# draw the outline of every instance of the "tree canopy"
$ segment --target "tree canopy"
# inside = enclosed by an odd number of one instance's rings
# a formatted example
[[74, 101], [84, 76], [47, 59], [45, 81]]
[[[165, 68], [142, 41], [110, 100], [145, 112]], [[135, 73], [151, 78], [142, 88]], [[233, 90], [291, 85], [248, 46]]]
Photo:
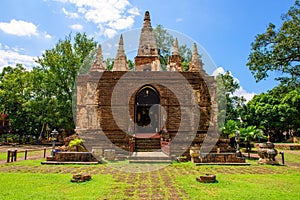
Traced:
[[73, 118], [72, 107], [72, 96], [75, 85], [75, 80], [78, 74], [80, 68], [84, 60], [96, 46], [96, 42], [93, 41], [93, 38], [89, 39], [85, 34], [78, 33], [72, 38], [70, 34], [63, 40], [59, 40], [55, 47], [46, 51], [36, 60], [37, 66], [29, 71], [23, 66], [18, 64], [16, 67], [5, 67], [0, 76], [0, 108], [2, 113], [8, 114], [12, 129], [34, 135], [38, 135], [46, 126], [52, 129], [62, 129], [72, 133], [75, 127]]
[[274, 88], [268, 92], [257, 95], [255, 95], [253, 99], [244, 106], [242, 113], [242, 119], [245, 124], [249, 126], [252, 125], [260, 128], [270, 135], [276, 140], [282, 140], [284, 132], [288, 133], [292, 136], [300, 132], [300, 97], [299, 88], [289, 88], [281, 85]]
[[[158, 49], [160, 60], [161, 63], [164, 70], [164, 68], [168, 63], [168, 59], [171, 54], [171, 50], [173, 49], [174, 42], [175, 40], [173, 36], [161, 25], [157, 25], [153, 31], [156, 40], [156, 44]], [[188, 48], [187, 45], [180, 45], [179, 43], [179, 54], [180, 54], [183, 67], [183, 71], [187, 71], [189, 67], [189, 61], [190, 63], [192, 57], [192, 53], [191, 49]]]
[[239, 97], [234, 94], [240, 87], [240, 86], [236, 80], [234, 80], [234, 79], [229, 71], [228, 71], [223, 74], [220, 74], [216, 76], [217, 88], [217, 98], [219, 111], [218, 116], [219, 124], [219, 128], [221, 128], [225, 125], [223, 123], [229, 120], [238, 121], [239, 121], [240, 114], [240, 110], [244, 104], [245, 102], [245, 98], [243, 97]]
[[55, 126], [71, 131], [75, 128], [73, 120], [72, 107], [72, 96], [76, 77], [81, 66], [84, 60], [89, 54], [91, 50], [95, 48], [97, 44], [93, 40], [87, 38], [86, 34], [77, 33], [75, 36], [73, 42], [70, 34], [64, 40], [60, 40], [53, 49], [47, 50], [45, 52], [37, 61], [39, 65], [37, 68], [42, 71], [45, 75], [43, 80], [43, 84], [45, 91], [46, 98], [52, 103], [56, 105], [52, 116], [56, 121]]
[[263, 80], [269, 76], [271, 72], [275, 72], [277, 76], [276, 80], [278, 80], [283, 84], [299, 86], [300, 82], [300, 4], [298, 0], [296, 0], [294, 6], [291, 7], [286, 14], [283, 15], [281, 19], [283, 20], [281, 27], [277, 29], [274, 24], [270, 23], [265, 33], [259, 34], [255, 37], [255, 41], [251, 44], [252, 48], [249, 56], [247, 65], [257, 81]]

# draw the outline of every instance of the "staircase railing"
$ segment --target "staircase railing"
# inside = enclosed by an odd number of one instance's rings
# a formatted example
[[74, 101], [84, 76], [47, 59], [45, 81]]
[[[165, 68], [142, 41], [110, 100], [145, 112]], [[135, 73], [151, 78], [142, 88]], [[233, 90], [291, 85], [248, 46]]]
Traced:
[[165, 141], [161, 140], [161, 149], [165, 154], [170, 155], [170, 142]]
[[135, 149], [135, 137], [131, 137], [129, 140], [129, 154], [132, 155]]

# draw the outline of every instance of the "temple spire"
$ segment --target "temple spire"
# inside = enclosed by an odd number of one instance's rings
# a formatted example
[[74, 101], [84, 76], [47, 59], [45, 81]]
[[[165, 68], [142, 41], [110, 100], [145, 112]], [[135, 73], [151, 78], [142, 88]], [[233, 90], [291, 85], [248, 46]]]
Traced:
[[150, 15], [149, 11], [146, 11], [144, 17], [144, 21], [149, 21], [150, 22], [151, 21], [150, 16]]
[[128, 71], [128, 66], [127, 59], [124, 49], [124, 45], [123, 38], [122, 34], [121, 34], [119, 42], [119, 44], [116, 57], [115, 58], [113, 67], [113, 71]]
[[192, 59], [190, 63], [190, 67], [189, 71], [191, 71], [204, 72], [206, 75], [205, 71], [203, 69], [203, 64], [200, 56], [199, 56], [196, 43], [194, 43], [193, 50]]
[[179, 55], [178, 43], [178, 39], [176, 38], [174, 42], [174, 47], [173, 48], [172, 55]]
[[142, 29], [140, 37], [139, 47], [138, 51], [138, 55], [143, 56], [158, 55], [158, 53], [155, 38], [153, 32], [153, 28], [152, 30], [150, 15], [149, 11], [146, 11], [145, 13], [143, 26]]
[[174, 46], [173, 48], [172, 55], [168, 58], [168, 62], [167, 69], [169, 71], [179, 71], [181, 72], [182, 70], [181, 57], [179, 53], [178, 44], [178, 39], [176, 38], [174, 42]]
[[96, 57], [92, 65], [92, 66], [91, 70], [96, 71], [105, 71], [106, 69], [106, 65], [104, 61], [103, 62], [102, 49], [101, 45], [99, 45], [96, 53]]
[[119, 44], [117, 53], [117, 57], [124, 55], [125, 55], [124, 46], [123, 38], [122, 33], [120, 37]]
[[[151, 24], [150, 14], [149, 11], [146, 11], [144, 17], [144, 21], [140, 36], [138, 51], [136, 58], [135, 56], [135, 60], [136, 70], [139, 71], [159, 71], [160, 69], [160, 64], [156, 42]], [[147, 57], [147, 59], [144, 58]]]
[[195, 63], [200, 61], [200, 58], [198, 52], [196, 43], [194, 43], [193, 47], [192, 62], [194, 62]]
[[103, 61], [102, 51], [102, 47], [103, 46], [99, 45], [97, 50], [96, 59], [96, 60], [101, 61]]

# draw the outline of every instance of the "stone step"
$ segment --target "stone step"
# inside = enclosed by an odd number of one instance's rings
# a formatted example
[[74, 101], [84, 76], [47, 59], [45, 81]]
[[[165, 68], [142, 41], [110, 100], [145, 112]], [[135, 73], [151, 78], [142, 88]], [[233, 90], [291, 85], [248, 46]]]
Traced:
[[138, 145], [151, 145], [149, 146], [153, 145], [157, 145], [160, 146], [160, 141], [136, 141], [135, 144]]
[[129, 163], [171, 163], [172, 161], [172, 159], [168, 156], [162, 152], [160, 151], [156, 152], [134, 152], [132, 156], [129, 157]]
[[171, 160], [170, 157], [158, 157], [160, 156], [154, 157], [142, 156], [136, 157], [132, 156], [134, 157], [129, 157], [129, 160]]
[[159, 150], [161, 149], [160, 138], [136, 138], [135, 143], [135, 150], [140, 152], [155, 151]]
[[101, 162], [83, 162], [67, 161], [45, 161], [41, 162], [41, 164], [56, 165], [75, 165], [73, 164], [78, 165], [94, 165], [101, 164]]
[[171, 160], [129, 160], [129, 163], [170, 163], [173, 161]]
[[139, 144], [134, 146], [136, 147], [134, 148], [139, 149], [160, 149], [161, 148], [160, 145], [147, 145]]
[[136, 148], [135, 151], [138, 152], [160, 152], [161, 150], [161, 148], [151, 148], [147, 149], [143, 148]]

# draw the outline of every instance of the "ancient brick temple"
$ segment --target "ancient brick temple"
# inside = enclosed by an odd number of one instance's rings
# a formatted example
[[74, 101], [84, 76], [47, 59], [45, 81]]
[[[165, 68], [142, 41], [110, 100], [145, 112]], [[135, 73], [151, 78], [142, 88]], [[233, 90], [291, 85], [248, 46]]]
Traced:
[[[217, 128], [217, 115], [216, 86], [214, 77], [207, 75], [203, 68], [203, 64], [198, 54], [196, 44], [194, 44], [192, 60], [188, 72], [182, 72], [181, 59], [178, 49], [178, 39], [174, 41], [174, 46], [165, 71], [162, 71], [155, 40], [151, 25], [150, 15], [148, 10], [145, 14], [143, 26], [140, 36], [140, 41], [137, 54], [135, 58], [135, 71], [129, 71], [126, 54], [124, 50], [124, 41], [121, 35], [112, 71], [106, 71], [106, 66], [103, 60], [101, 46], [98, 47], [96, 58], [87, 74], [82, 74], [78, 76], [77, 88], [76, 131], [85, 142], [86, 148], [96, 154], [106, 149], [116, 149], [117, 153], [127, 155], [136, 151], [161, 151], [168, 155], [173, 156], [187, 155], [191, 146], [202, 146], [202, 151], [217, 151], [217, 147], [222, 152], [227, 151], [227, 145], [223, 145], [218, 139]], [[209, 145], [203, 147], [205, 139]]]

